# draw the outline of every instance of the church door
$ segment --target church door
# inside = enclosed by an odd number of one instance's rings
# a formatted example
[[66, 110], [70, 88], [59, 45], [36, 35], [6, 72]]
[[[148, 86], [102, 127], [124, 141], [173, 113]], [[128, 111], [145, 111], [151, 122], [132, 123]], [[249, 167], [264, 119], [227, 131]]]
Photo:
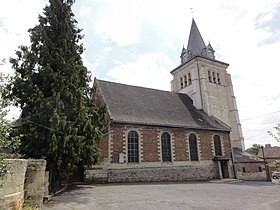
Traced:
[[221, 166], [222, 174], [222, 178], [229, 178], [228, 163], [227, 161], [221, 161]]

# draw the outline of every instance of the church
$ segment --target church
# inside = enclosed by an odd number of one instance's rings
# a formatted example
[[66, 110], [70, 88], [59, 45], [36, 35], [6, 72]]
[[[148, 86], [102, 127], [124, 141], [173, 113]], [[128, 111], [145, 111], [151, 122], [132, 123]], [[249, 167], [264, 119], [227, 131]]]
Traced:
[[194, 19], [191, 25], [187, 48], [183, 47], [180, 57], [182, 63], [172, 70], [173, 79], [171, 83], [171, 91], [165, 91], [116, 83], [95, 78], [94, 84], [95, 92], [92, 98], [98, 106], [107, 105], [107, 129], [99, 145], [101, 155], [99, 163], [85, 170], [85, 181], [90, 182], [108, 183], [127, 182], [185, 181], [206, 180], [237, 177], [233, 152], [233, 147], [239, 151], [244, 151], [244, 142], [230, 74], [226, 71], [229, 64], [215, 59], [215, 52], [211, 44], [205, 44]]

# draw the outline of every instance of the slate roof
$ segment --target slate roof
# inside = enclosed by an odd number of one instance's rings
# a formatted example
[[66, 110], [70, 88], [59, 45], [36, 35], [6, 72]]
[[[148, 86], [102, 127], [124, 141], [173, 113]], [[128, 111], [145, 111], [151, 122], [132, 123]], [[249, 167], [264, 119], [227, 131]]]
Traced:
[[263, 162], [263, 159], [260, 158], [255, 155], [253, 155], [245, 151], [243, 151], [239, 148], [233, 148], [233, 153], [235, 162], [244, 162], [242, 163], [247, 162], [245, 163], [252, 162]]
[[192, 19], [192, 22], [189, 37], [187, 48], [187, 50], [190, 50], [193, 56], [200, 55], [201, 55], [203, 49], [207, 47], [206, 46], [201, 35], [194, 19]]
[[171, 127], [181, 127], [199, 129], [230, 131], [230, 128], [221, 122], [214, 118], [209, 116], [202, 111], [198, 110], [193, 106], [191, 98], [184, 94], [147, 88], [116, 83], [95, 79], [95, 86], [99, 89], [104, 100], [107, 105], [107, 107], [110, 117], [113, 122], [133, 124], [148, 125]]
[[[264, 147], [263, 150], [264, 150], [264, 154], [265, 158], [280, 158], [280, 147]], [[263, 154], [261, 149], [260, 151], [259, 151], [257, 156], [263, 158]]]

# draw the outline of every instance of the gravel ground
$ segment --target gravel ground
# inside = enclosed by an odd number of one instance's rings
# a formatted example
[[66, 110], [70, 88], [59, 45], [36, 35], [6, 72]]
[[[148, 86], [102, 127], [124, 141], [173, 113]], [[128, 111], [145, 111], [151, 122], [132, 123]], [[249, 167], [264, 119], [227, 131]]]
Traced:
[[280, 186], [270, 182], [230, 182], [226, 183], [220, 182], [200, 182], [196, 183], [167, 183], [145, 184], [134, 184], [82, 185], [78, 185], [74, 186], [69, 190], [56, 196], [52, 197], [50, 201], [44, 205], [43, 210], [120, 210], [174, 210], [205, 210], [265, 210], [267, 209], [280, 210]]

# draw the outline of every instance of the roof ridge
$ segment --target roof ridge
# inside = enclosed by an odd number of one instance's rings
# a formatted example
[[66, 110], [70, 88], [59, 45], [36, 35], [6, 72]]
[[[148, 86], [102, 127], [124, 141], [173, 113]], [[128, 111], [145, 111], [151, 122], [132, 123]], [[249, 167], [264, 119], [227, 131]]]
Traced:
[[166, 92], [174, 94], [176, 94], [178, 93], [166, 90], [162, 90], [154, 88], [146, 87], [135, 85], [126, 84], [122, 83], [109, 81], [107, 80], [103, 80], [96, 78], [96, 80], [103, 82], [111, 83], [120, 85], [124, 86], [128, 86], [137, 88], [141, 88], [146, 89], [158, 91]]

